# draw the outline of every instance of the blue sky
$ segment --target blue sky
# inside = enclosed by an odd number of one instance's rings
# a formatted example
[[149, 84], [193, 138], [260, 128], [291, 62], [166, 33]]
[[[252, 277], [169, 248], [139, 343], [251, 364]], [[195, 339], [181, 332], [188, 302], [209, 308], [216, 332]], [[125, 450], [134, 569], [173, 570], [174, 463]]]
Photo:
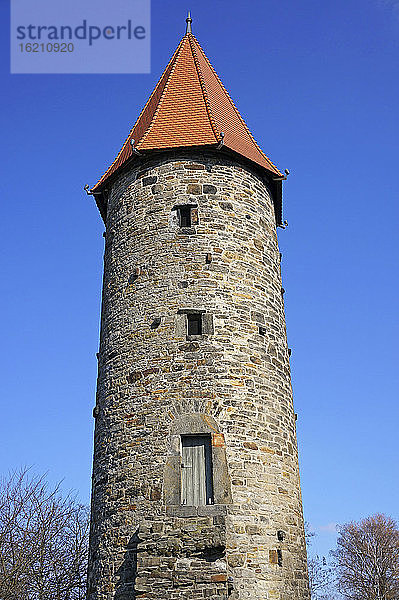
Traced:
[[99, 317], [104, 229], [93, 202], [82, 190], [84, 183], [93, 184], [114, 157], [184, 32], [186, 9], [193, 12], [193, 30], [262, 148], [280, 168], [291, 170], [284, 192], [284, 210], [290, 226], [279, 234], [283, 265], [288, 339], [292, 351], [292, 369], [305, 515], [319, 534], [315, 547], [324, 553], [334, 544], [334, 525], [381, 511], [399, 519], [398, 436], [398, 231], [398, 122], [399, 2], [392, 0], [317, 0], [209, 1], [152, 0], [152, 72], [148, 75], [9, 75], [8, 4], [0, 1], [2, 35], [0, 115], [1, 121], [2, 272], [0, 297], [2, 321], [1, 367], [2, 395], [0, 473], [26, 463], [39, 472], [48, 471], [51, 481], [64, 480], [65, 489], [75, 488], [83, 502], [89, 499]]

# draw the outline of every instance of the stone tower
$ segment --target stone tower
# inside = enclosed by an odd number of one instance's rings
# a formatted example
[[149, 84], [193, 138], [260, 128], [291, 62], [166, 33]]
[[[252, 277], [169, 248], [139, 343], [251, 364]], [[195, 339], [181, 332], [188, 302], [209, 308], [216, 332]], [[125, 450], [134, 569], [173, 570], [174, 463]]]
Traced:
[[192, 32], [188, 17], [187, 30], [113, 164], [91, 190], [106, 225], [103, 290], [95, 432], [88, 600], [307, 600], [309, 596], [295, 426], [276, 226], [281, 225], [281, 193], [283, 176], [259, 148]]

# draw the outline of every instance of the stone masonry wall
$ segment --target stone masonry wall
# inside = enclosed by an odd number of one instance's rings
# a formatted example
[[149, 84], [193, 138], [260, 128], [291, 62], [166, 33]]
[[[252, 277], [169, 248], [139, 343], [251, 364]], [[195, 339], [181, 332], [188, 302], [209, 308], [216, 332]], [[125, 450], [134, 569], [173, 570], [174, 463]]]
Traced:
[[[108, 203], [95, 438], [88, 600], [128, 600], [136, 597], [151, 600], [305, 600], [309, 598], [295, 427], [278, 248], [273, 207], [267, 186], [255, 170], [219, 153], [197, 153], [185, 151], [144, 158], [114, 183]], [[215, 493], [215, 505], [199, 507], [180, 506], [180, 434], [211, 434]], [[197, 338], [187, 337], [184, 310], [204, 310], [204, 334]], [[189, 229], [180, 229], [174, 206], [187, 203], [198, 207], [198, 221]]]

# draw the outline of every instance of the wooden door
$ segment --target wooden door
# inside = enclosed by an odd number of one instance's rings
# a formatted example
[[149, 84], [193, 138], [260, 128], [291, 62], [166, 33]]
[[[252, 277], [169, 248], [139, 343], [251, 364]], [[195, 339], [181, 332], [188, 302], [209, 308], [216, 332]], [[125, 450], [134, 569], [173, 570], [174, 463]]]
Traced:
[[182, 504], [194, 506], [210, 504], [213, 502], [212, 495], [212, 475], [211, 452], [210, 436], [196, 436], [182, 436]]

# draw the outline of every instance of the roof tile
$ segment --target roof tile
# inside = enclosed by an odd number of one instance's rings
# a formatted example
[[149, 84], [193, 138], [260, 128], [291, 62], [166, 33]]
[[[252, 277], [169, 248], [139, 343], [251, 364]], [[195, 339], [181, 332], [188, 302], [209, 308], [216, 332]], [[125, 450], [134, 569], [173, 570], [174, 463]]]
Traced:
[[145, 151], [150, 150], [194, 146], [205, 146], [218, 144], [223, 131], [225, 146], [259, 165], [274, 175], [281, 176], [280, 172], [260, 149], [195, 37], [188, 32], [182, 39], [115, 160], [94, 187], [92, 191], [99, 191], [110, 176], [120, 169], [133, 154], [131, 144], [133, 139], [135, 148]]

